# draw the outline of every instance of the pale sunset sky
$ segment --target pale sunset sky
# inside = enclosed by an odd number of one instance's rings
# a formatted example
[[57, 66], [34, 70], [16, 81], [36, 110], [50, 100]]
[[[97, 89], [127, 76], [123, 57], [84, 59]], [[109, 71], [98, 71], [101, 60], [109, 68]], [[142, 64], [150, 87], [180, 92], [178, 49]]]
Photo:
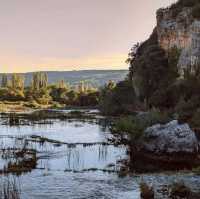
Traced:
[[127, 69], [128, 67], [125, 63], [129, 49], [138, 41], [141, 42], [148, 38], [156, 23], [156, 9], [167, 6], [176, 1], [174, 0], [0, 0], [0, 72], [22, 72], [35, 71], [56, 70], [60, 71], [65, 70], [109, 69]]

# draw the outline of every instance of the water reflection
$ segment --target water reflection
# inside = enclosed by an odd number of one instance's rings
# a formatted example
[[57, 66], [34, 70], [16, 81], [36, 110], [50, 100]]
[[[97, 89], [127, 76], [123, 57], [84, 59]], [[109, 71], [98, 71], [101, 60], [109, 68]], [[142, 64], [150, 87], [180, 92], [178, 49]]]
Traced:
[[[58, 119], [51, 119], [49, 123], [41, 124], [36, 124], [32, 126], [27, 125], [19, 126], [10, 126], [2, 125], [0, 135], [0, 151], [4, 151], [10, 149], [15, 149], [23, 151], [24, 149], [37, 151], [37, 168], [46, 170], [71, 171], [86, 171], [90, 170], [119, 171], [119, 162], [126, 157], [126, 146], [114, 146], [106, 140], [112, 136], [107, 127], [99, 125], [100, 119], [72, 119], [63, 121]], [[11, 160], [7, 161], [2, 157], [0, 170], [8, 166]], [[19, 162], [19, 158], [17, 157], [12, 159], [12, 164]], [[102, 118], [100, 123], [105, 124], [106, 121], [102, 122]]]
[[82, 120], [74, 119], [72, 120], [63, 121], [57, 120], [51, 120], [51, 124], [36, 124], [32, 126], [26, 125], [28, 126], [14, 126], [2, 125], [1, 128], [0, 137], [5, 136], [3, 135], [10, 136], [20, 137], [34, 135], [41, 136], [60, 141], [71, 143], [81, 142], [83, 143], [96, 142], [100, 142], [107, 141], [107, 136], [111, 136], [108, 128], [103, 128], [99, 125], [98, 124], [98, 120]]
[[[6, 118], [0, 120], [0, 170], [4, 171], [4, 175], [0, 175], [0, 191], [5, 187], [4, 183], [8, 176], [13, 177], [15, 176], [10, 174], [16, 174], [12, 169], [18, 169], [17, 175], [22, 174], [20, 177], [20, 185], [14, 186], [10, 186], [11, 193], [14, 187], [20, 195], [21, 199], [33, 198], [40, 199], [46, 198], [51, 199], [57, 198], [62, 199], [68, 198], [73, 199], [129, 199], [136, 199], [140, 198], [139, 184], [142, 179], [151, 184], [153, 184], [158, 198], [164, 198], [162, 192], [163, 187], [168, 186], [176, 180], [180, 179], [186, 182], [195, 190], [199, 190], [200, 178], [191, 174], [160, 174], [133, 176], [128, 176], [121, 178], [115, 173], [121, 169], [120, 161], [127, 158], [127, 149], [123, 146], [114, 146], [107, 141], [112, 137], [108, 127], [109, 121], [104, 118], [96, 118], [79, 119], [75, 118], [65, 119], [50, 119], [31, 124], [26, 122], [22, 125], [14, 125], [12, 126], [4, 125]], [[12, 181], [11, 179], [11, 185], [17, 185]]]

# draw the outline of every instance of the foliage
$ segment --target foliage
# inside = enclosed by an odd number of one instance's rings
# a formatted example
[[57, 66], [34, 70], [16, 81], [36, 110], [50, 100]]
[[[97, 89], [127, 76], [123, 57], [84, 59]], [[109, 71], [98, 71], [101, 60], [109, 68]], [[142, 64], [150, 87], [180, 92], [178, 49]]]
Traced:
[[8, 79], [7, 75], [3, 74], [2, 76], [1, 87], [4, 88], [8, 87]]
[[[173, 48], [169, 51], [168, 58], [164, 50], [159, 47], [158, 42], [157, 33], [155, 29], [150, 38], [145, 42], [138, 47], [137, 44], [137, 50], [136, 55], [132, 56], [130, 61], [130, 72], [129, 76], [133, 83], [136, 93], [140, 100], [146, 103], [147, 107], [151, 107], [155, 105], [162, 104], [157, 96], [163, 96], [167, 88], [177, 79], [178, 75], [177, 65], [178, 59], [180, 54], [178, 49]], [[162, 97], [164, 100], [166, 97]]]
[[192, 127], [197, 127], [198, 128], [200, 124], [200, 108], [198, 108], [198, 109], [194, 111], [192, 117], [189, 122], [190, 123]]
[[199, 115], [198, 111], [200, 108], [200, 95], [199, 91], [200, 85], [200, 74], [197, 70], [197, 72], [193, 74], [189, 73], [186, 73], [185, 78], [180, 84], [179, 87], [180, 94], [178, 103], [177, 104], [175, 109], [179, 116], [179, 120], [186, 122], [189, 122], [191, 125], [196, 127], [200, 125], [198, 123], [199, 119]]
[[158, 109], [152, 109], [147, 112], [145, 113], [140, 113], [138, 116], [138, 117], [140, 121], [141, 122], [142, 122], [145, 127], [145, 128], [153, 125], [158, 123], [163, 124], [167, 123], [174, 118], [173, 117], [171, 114], [171, 112], [168, 112], [164, 111], [166, 112], [161, 111]]
[[48, 84], [48, 78], [46, 73], [38, 72], [33, 74], [32, 84], [31, 86], [34, 91], [37, 91], [41, 89], [46, 89]]
[[198, 4], [199, 2], [199, 0], [179, 0], [179, 1], [171, 6], [171, 8], [179, 7], [183, 8], [181, 7], [192, 7]]
[[123, 117], [116, 121], [113, 126], [112, 128], [112, 132], [114, 133], [127, 134], [132, 138], [135, 140], [136, 138], [136, 140], [142, 137], [145, 129], [145, 127], [137, 118], [129, 116], [130, 117]]
[[200, 19], [200, 4], [199, 0], [179, 0], [178, 2], [171, 7], [174, 13], [174, 16], [177, 16], [180, 11], [181, 11], [183, 7], [188, 7], [192, 8], [192, 16], [196, 19]]
[[158, 110], [151, 110], [150, 112], [137, 114], [136, 116], [130, 116], [122, 117], [116, 121], [115, 122], [112, 127], [111, 129], [113, 133], [118, 134], [126, 134], [130, 136], [133, 140], [142, 138], [144, 131], [147, 127], [151, 126], [158, 123], [165, 123], [169, 122], [171, 118], [168, 113], [162, 112], [161, 112]]
[[196, 109], [199, 105], [199, 99], [198, 97], [195, 97], [191, 98], [192, 99], [185, 101], [187, 100], [181, 99], [179, 102], [176, 107], [176, 112], [177, 112], [179, 116], [179, 120], [183, 122], [185, 122], [190, 121], [193, 116], [193, 115], [196, 111]]
[[199, 2], [199, 0], [179, 0], [178, 4], [184, 7], [192, 7], [198, 4]]
[[136, 100], [135, 93], [131, 81], [127, 80], [119, 82], [115, 85], [111, 82], [110, 82], [103, 88], [102, 89], [100, 93], [100, 110], [106, 115], [115, 115], [126, 114], [132, 112], [133, 112], [135, 106]]
[[22, 75], [18, 74], [13, 74], [11, 77], [10, 83], [10, 87], [15, 90], [23, 90], [24, 88], [24, 77]]
[[200, 0], [178, 0], [177, 2], [173, 4], [169, 7], [172, 12], [172, 15], [174, 18], [178, 16], [177, 15], [181, 12], [184, 7], [189, 7], [194, 9], [197, 5], [198, 7], [199, 1]]
[[71, 90], [69, 91], [67, 97], [68, 95], [69, 104], [73, 105], [77, 100], [78, 98], [78, 94], [75, 90]]
[[50, 93], [50, 97], [51, 95], [54, 102], [55, 101], [62, 103], [67, 103], [69, 100], [67, 94], [69, 92], [69, 88], [66, 87], [62, 85], [52, 85], [50, 91], [51, 89]]
[[32, 78], [32, 82], [29, 86], [24, 88], [24, 80], [25, 80], [23, 76], [19, 74], [12, 74], [10, 80], [5, 73], [2, 77], [0, 92], [0, 100], [15, 101], [27, 101], [26, 106], [33, 108], [38, 108], [42, 105], [48, 105], [52, 104], [52, 108], [53, 107], [59, 108], [67, 105], [88, 106], [96, 106], [99, 101], [99, 91], [84, 82], [80, 82], [76, 88], [73, 88], [63, 80], [59, 81], [56, 85], [48, 85], [48, 77], [46, 73], [38, 72], [39, 73], [34, 73]]
[[169, 109], [175, 107], [178, 102], [180, 98], [180, 94], [181, 90], [177, 84], [178, 72], [177, 66], [180, 54], [180, 50], [174, 47], [169, 50], [168, 54], [159, 46], [158, 41], [157, 30], [155, 29], [149, 39], [141, 44], [137, 43], [133, 47], [128, 55], [126, 62], [130, 64], [129, 73], [128, 77], [125, 81], [120, 82], [113, 87], [106, 86], [102, 89], [100, 97], [100, 107], [102, 112], [107, 115], [114, 115], [129, 114], [134, 111], [138, 109], [142, 109], [146, 108], [148, 110], [154, 107], [161, 109]]
[[56, 109], [58, 109], [63, 108], [62, 104], [61, 104], [58, 102], [52, 102], [52, 104], [51, 108]]
[[192, 12], [193, 17], [197, 19], [200, 19], [200, 2], [197, 6], [193, 7]]
[[96, 106], [98, 104], [99, 96], [99, 92], [97, 91], [93, 92], [87, 93], [80, 93], [78, 96], [77, 100], [75, 102], [76, 105], [81, 106]]

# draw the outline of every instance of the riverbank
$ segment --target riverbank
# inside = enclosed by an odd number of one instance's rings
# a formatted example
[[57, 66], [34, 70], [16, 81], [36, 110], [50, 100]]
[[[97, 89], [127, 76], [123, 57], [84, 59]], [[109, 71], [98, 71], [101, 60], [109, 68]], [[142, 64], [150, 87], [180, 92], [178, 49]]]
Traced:
[[35, 106], [32, 102], [20, 101], [15, 102], [7, 101], [0, 101], [0, 113], [30, 113], [36, 110], [46, 110], [50, 109], [59, 110], [78, 110], [83, 109], [81, 110], [88, 109], [97, 109], [97, 106], [69, 106], [71, 105], [66, 106], [65, 104], [61, 104], [56, 102], [53, 102], [47, 105], [39, 104], [35, 104]]

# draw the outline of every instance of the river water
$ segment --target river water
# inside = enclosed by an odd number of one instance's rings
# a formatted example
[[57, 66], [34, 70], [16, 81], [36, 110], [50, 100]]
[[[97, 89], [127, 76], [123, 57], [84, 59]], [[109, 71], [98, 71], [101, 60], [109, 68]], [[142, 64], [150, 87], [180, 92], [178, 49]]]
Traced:
[[[25, 146], [37, 151], [37, 166], [30, 171], [17, 176], [11, 173], [7, 175], [0, 175], [1, 180], [0, 183], [11, 178], [15, 178], [19, 187], [21, 199], [42, 199], [46, 198], [51, 199], [125, 199], [139, 199], [140, 195], [139, 184], [142, 180], [154, 185], [157, 190], [157, 198], [165, 198], [162, 191], [161, 196], [159, 190], [161, 190], [173, 182], [180, 180], [185, 182], [194, 189], [198, 190], [200, 187], [200, 177], [193, 174], [173, 173], [169, 173], [134, 175], [132, 174], [122, 177], [118, 174], [122, 160], [128, 158], [126, 146], [115, 146], [108, 143], [108, 138], [113, 137], [107, 127], [100, 124], [98, 119], [88, 119], [82, 120], [77, 118], [63, 121], [57, 119], [51, 120], [46, 124], [23, 125], [13, 126], [5, 125], [3, 119], [0, 120], [0, 150], [11, 148], [21, 148]], [[6, 158], [0, 157], [0, 170], [6, 167], [10, 160]], [[42, 142], [37, 142], [38, 139], [46, 140]]]

